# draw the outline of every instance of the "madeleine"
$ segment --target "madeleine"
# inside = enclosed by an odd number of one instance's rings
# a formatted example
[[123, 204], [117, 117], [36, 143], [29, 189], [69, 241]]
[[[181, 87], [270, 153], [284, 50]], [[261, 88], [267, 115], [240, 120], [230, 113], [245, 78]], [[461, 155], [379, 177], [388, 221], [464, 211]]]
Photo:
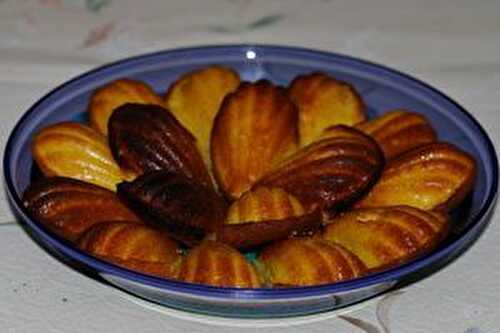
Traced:
[[228, 210], [225, 223], [228, 224], [238, 224], [248, 222], [260, 222], [268, 220], [281, 220], [286, 218], [304, 215], [306, 211], [298, 199], [279, 188], [257, 187], [257, 188], [247, 192], [240, 198], [232, 203]]
[[404, 110], [393, 110], [371, 120], [360, 123], [355, 125], [356, 128], [369, 135], [375, 139], [383, 151], [386, 159], [391, 159], [404, 152], [416, 147], [437, 141], [437, 135], [431, 125], [425, 117], [416, 113]]
[[231, 204], [226, 215], [225, 223], [215, 235], [216, 239], [239, 249], [251, 249], [275, 241], [292, 237], [303, 236], [311, 236], [319, 229], [322, 219], [319, 211], [308, 212], [296, 198], [279, 188], [258, 187], [245, 193], [242, 197]]
[[171, 85], [165, 97], [165, 107], [195, 136], [196, 141], [204, 160], [207, 165], [211, 164], [210, 155], [210, 136], [214, 119], [225, 96], [236, 89], [240, 83], [240, 79], [238, 73], [231, 69], [217, 65], [213, 65], [183, 75]]
[[163, 170], [143, 174], [131, 182], [123, 182], [118, 185], [118, 196], [132, 208], [140, 216], [146, 221], [157, 226], [168, 233], [172, 237], [190, 246], [200, 243], [206, 235], [217, 231], [224, 221], [225, 203], [213, 190], [198, 183], [193, 180], [182, 175]]
[[74, 178], [116, 191], [116, 185], [122, 181], [134, 177], [133, 172], [123, 172], [113, 158], [105, 137], [88, 126], [73, 122], [62, 122], [44, 128], [34, 135], [31, 148], [33, 157], [43, 174], [48, 177], [56, 176]]
[[31, 184], [23, 194], [23, 203], [33, 217], [55, 233], [67, 240], [74, 241], [84, 232], [94, 225], [103, 221], [126, 221], [138, 223], [142, 223], [136, 215], [121, 202], [115, 193], [92, 184], [73, 179], [60, 177], [52, 177], [41, 179]]
[[177, 243], [169, 238], [165, 233], [145, 225], [140, 225], [132, 223], [120, 222], [104, 222], [94, 226], [85, 232], [82, 237], [78, 240], [78, 246], [83, 250], [95, 256], [127, 268], [150, 274], [173, 278], [177, 276], [179, 266], [182, 260], [181, 252]]
[[114, 157], [122, 168], [140, 175], [150, 171], [163, 170], [183, 175], [205, 186], [212, 188], [212, 182], [202, 158], [196, 146], [195, 138], [186, 128], [182, 126], [172, 114], [165, 109], [157, 105], [125, 104], [116, 109], [111, 116], [109, 122], [109, 144]]
[[276, 86], [267, 81], [261, 81], [254, 83], [242, 83], [237, 90], [226, 97], [215, 119], [211, 137], [211, 153], [214, 175], [221, 189], [228, 198], [235, 199], [241, 196], [245, 192], [277, 163], [281, 159], [295, 150], [298, 138], [297, 134], [297, 110], [293, 104], [288, 98], [283, 89]]
[[366, 119], [365, 111], [365, 107], [361, 98], [356, 91], [354, 87], [345, 82], [339, 81], [323, 73], [312, 73], [310, 74], [297, 76], [291, 83], [288, 89], [288, 94], [292, 100], [299, 108], [299, 124], [300, 142], [301, 146], [307, 145], [318, 138], [324, 129], [333, 125], [346, 125], [351, 126]]
[[260, 278], [254, 268], [245, 258], [240, 252], [225, 244], [212, 241], [205, 241], [197, 247], [191, 249], [180, 267], [179, 279], [186, 282], [210, 285], [220, 287], [253, 288], [257, 288], [261, 286]]
[[272, 244], [264, 249], [258, 257], [264, 275], [268, 282], [276, 286], [306, 286], [332, 283], [355, 278], [363, 275], [366, 271], [366, 267], [357, 256], [353, 254], [342, 246], [317, 239], [291, 239]]
[[370, 269], [379, 268], [384, 268], [406, 261], [431, 250], [445, 237], [449, 228], [447, 215], [437, 212], [430, 212], [407, 206], [396, 206], [380, 208], [368, 208], [350, 211], [332, 219], [324, 231], [323, 239], [342, 245], [360, 258]]
[[92, 127], [103, 135], [107, 135], [108, 129], [108, 120], [114, 110], [118, 107], [127, 103], [151, 104], [162, 105], [163, 103], [162, 99], [152, 90], [150, 86], [143, 82], [130, 79], [119, 79], [106, 84], [95, 91], [91, 98], [89, 106], [89, 120]]
[[387, 165], [378, 181], [365, 197], [357, 203], [355, 207], [372, 207], [402, 205], [407, 205], [426, 210], [442, 209], [449, 210], [457, 206], [472, 189], [476, 173], [476, 165], [472, 156], [451, 144], [445, 143], [433, 143], [410, 150], [390, 161]]
[[341, 125], [330, 128], [328, 135], [304, 147], [282, 162], [258, 182], [258, 186], [280, 187], [297, 198], [309, 211], [318, 207], [333, 214], [339, 207], [350, 203], [366, 192], [377, 179], [382, 169], [384, 162], [382, 153], [374, 140], [357, 130]]

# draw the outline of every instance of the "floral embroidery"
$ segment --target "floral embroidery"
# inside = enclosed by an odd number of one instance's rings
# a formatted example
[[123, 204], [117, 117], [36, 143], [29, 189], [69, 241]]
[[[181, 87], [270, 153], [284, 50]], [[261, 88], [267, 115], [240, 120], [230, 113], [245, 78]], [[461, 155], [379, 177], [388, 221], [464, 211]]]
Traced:
[[244, 24], [236, 24], [231, 26], [229, 25], [218, 25], [208, 26], [207, 30], [212, 32], [227, 33], [234, 33], [239, 32], [250, 31], [274, 25], [285, 18], [285, 15], [281, 13], [277, 13], [273, 14], [270, 14], [254, 20], [248, 23]]
[[94, 13], [98, 12], [102, 9], [110, 4], [112, 0], [39, 0], [42, 5], [56, 8], [60, 8], [65, 6], [78, 5], [80, 6], [84, 5], [87, 11]]
[[97, 12], [99, 11], [103, 8], [110, 4], [111, 0], [86, 0], [86, 6], [89, 11], [93, 12]]
[[90, 30], [81, 47], [83, 48], [87, 48], [92, 47], [103, 42], [104, 41], [108, 38], [115, 27], [115, 23], [113, 22], [109, 22], [107, 23], [99, 26]]

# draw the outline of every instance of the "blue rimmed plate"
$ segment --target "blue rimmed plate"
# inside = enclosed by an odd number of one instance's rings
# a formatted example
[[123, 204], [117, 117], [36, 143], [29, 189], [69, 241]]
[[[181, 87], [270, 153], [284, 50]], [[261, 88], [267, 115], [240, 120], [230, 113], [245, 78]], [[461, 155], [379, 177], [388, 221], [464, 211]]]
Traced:
[[[180, 309], [208, 314], [238, 317], [274, 317], [303, 315], [339, 308], [379, 294], [400, 283], [412, 282], [438, 269], [460, 254], [475, 240], [486, 225], [496, 199], [498, 180], [498, 162], [492, 143], [479, 123], [458, 104], [428, 85], [406, 75], [382, 66], [336, 54], [297, 48], [262, 45], [231, 45], [180, 49], [154, 53], [128, 59], [104, 66], [84, 74], [56, 88], [28, 110], [14, 128], [9, 138], [4, 155], [4, 168], [7, 191], [14, 211], [29, 233], [48, 250], [74, 267], [99, 276], [113, 285], [146, 299]], [[157, 278], [128, 270], [92, 257], [51, 233], [37, 221], [30, 218], [22, 204], [21, 195], [31, 180], [33, 162], [29, 147], [33, 133], [50, 124], [66, 120], [84, 119], [89, 98], [94, 89], [114, 79], [128, 77], [145, 81], [161, 93], [181, 74], [212, 64], [221, 64], [237, 70], [244, 80], [268, 79], [276, 83], [285, 85], [298, 75], [314, 71], [322, 71], [354, 85], [367, 105], [369, 117], [373, 117], [393, 108], [406, 108], [425, 115], [437, 131], [441, 140], [454, 143], [474, 156], [478, 165], [478, 175], [473, 192], [466, 202], [454, 214], [456, 227], [451, 235], [432, 253], [395, 268], [353, 280], [320, 286], [276, 289], [249, 289], [219, 288]]]

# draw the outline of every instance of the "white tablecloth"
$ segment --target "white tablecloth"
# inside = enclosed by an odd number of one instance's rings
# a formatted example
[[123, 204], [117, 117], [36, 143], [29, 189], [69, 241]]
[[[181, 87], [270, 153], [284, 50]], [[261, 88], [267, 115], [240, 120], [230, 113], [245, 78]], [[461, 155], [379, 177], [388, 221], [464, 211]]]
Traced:
[[[0, 5], [0, 95], [2, 102], [0, 130], [2, 148], [12, 127], [26, 109], [49, 90], [74, 76], [99, 65], [118, 59], [151, 51], [186, 46], [227, 43], [270, 43], [308, 47], [338, 52], [385, 64], [418, 77], [450, 95], [467, 109], [482, 123], [496, 144], [500, 139], [500, 1], [442, 0], [425, 1], [277, 0], [134, 1], [106, 0], [1, 0]], [[210, 332], [235, 332], [234, 326], [247, 326], [242, 331], [255, 331], [261, 326], [270, 326], [268, 332], [454, 332], [462, 333], [500, 332], [500, 263], [498, 259], [500, 232], [497, 213], [481, 238], [460, 258], [424, 280], [387, 295], [373, 299], [338, 313], [277, 321], [252, 321], [206, 318], [150, 305], [82, 275], [59, 262], [37, 246], [14, 220], [2, 193], [0, 215], [0, 332]]]

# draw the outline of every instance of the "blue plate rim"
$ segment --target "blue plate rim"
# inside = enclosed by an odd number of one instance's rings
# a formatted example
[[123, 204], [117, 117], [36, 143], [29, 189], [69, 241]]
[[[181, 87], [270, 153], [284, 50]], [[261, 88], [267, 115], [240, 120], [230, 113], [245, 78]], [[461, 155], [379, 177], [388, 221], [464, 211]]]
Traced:
[[[499, 179], [498, 158], [491, 139], [480, 123], [463, 107], [447, 95], [430, 85], [410, 75], [384, 65], [358, 58], [338, 53], [302, 47], [281, 45], [254, 43], [237, 44], [207, 45], [161, 50], [121, 59], [95, 68], [78, 75], [54, 88], [32, 105], [17, 122], [10, 134], [5, 148], [3, 161], [4, 175], [8, 196], [16, 211], [27, 224], [44, 243], [55, 247], [59, 251], [95, 270], [100, 274], [104, 273], [152, 287], [193, 296], [232, 300], [242, 299], [255, 300], [277, 300], [297, 298], [306, 298], [345, 292], [395, 280], [419, 270], [446, 257], [468, 238], [473, 237], [486, 221], [484, 220], [493, 208], [497, 196]], [[67, 86], [104, 70], [152, 57], [160, 55], [172, 55], [189, 52], [208, 51], [219, 51], [228, 50], [257, 49], [284, 52], [303, 53], [310, 57], [320, 56], [355, 63], [377, 69], [416, 84], [449, 103], [469, 120], [479, 132], [486, 145], [487, 154], [492, 162], [493, 183], [490, 191], [479, 212], [471, 218], [471, 222], [454, 241], [440, 250], [388, 270], [347, 281], [316, 286], [283, 288], [284, 289], [264, 288], [255, 289], [249, 288], [223, 288], [189, 283], [161, 278], [133, 271], [96, 258], [70, 245], [64, 240], [60, 239], [35, 220], [30, 217], [15, 190], [9, 165], [14, 142], [22, 125], [29, 116], [36, 111], [39, 105]]]

